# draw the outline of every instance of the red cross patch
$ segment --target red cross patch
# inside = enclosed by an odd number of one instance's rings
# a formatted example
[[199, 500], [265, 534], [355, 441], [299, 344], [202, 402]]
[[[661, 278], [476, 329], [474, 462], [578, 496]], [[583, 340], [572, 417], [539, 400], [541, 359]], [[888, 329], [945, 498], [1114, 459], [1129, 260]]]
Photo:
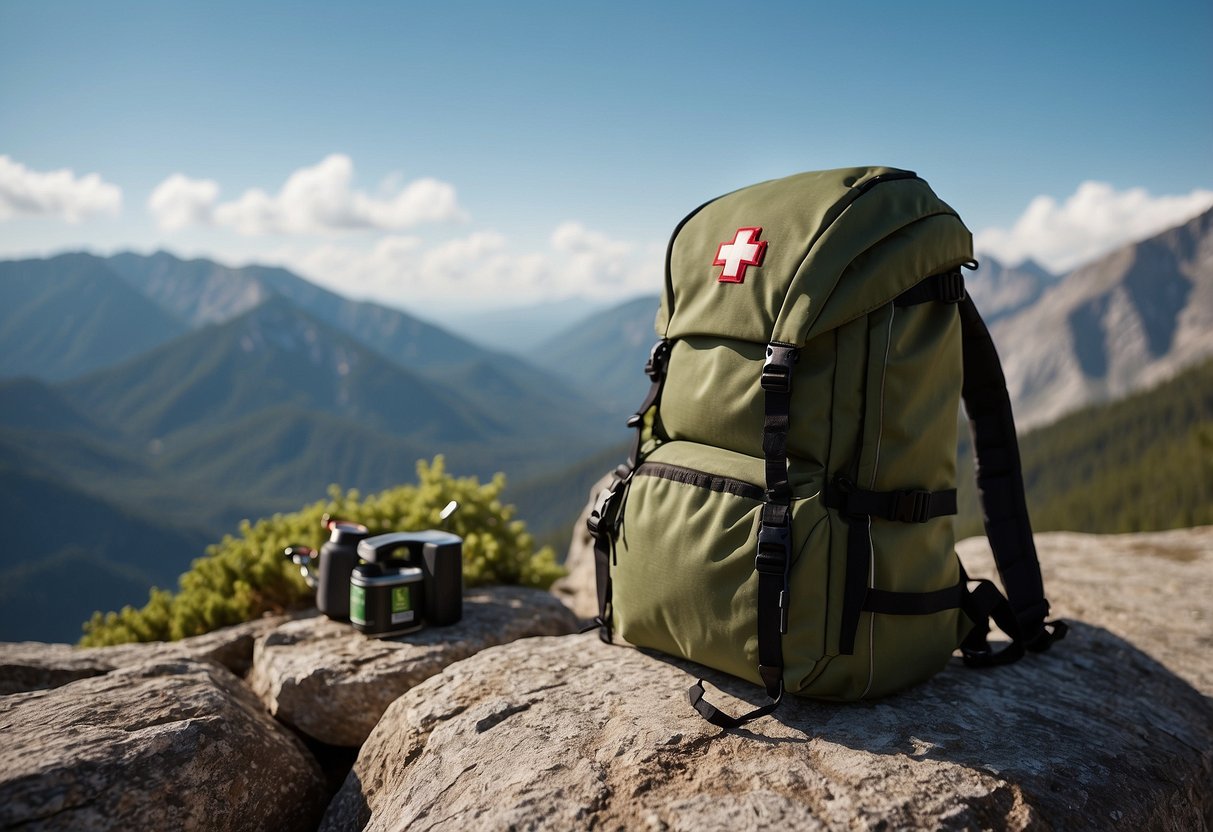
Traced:
[[761, 266], [768, 242], [757, 240], [762, 231], [761, 227], [744, 227], [738, 229], [733, 240], [721, 243], [712, 265], [724, 266], [717, 281], [725, 283], [744, 283], [745, 271], [748, 266]]

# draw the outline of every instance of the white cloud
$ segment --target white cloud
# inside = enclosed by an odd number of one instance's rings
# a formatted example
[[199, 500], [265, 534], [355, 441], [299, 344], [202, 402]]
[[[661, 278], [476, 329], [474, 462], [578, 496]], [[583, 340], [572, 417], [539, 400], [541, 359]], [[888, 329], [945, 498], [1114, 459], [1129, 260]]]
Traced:
[[290, 175], [276, 195], [255, 187], [230, 202], [217, 203], [218, 185], [208, 180], [192, 180], [177, 172], [164, 181], [154, 191], [148, 206], [163, 229], [174, 229], [193, 224], [211, 224], [230, 228], [243, 235], [330, 233], [355, 229], [404, 230], [426, 222], [448, 222], [466, 219], [451, 184], [427, 177], [403, 184], [395, 173], [382, 183], [375, 196], [353, 188], [353, 162], [345, 154], [332, 154], [314, 166], [301, 168]]
[[192, 180], [179, 173], [175, 173], [155, 188], [148, 201], [148, 207], [162, 230], [176, 230], [195, 225], [210, 225], [213, 221], [213, 215], [219, 192], [219, 185], [211, 180]]
[[1213, 191], [1197, 189], [1185, 195], [1153, 196], [1140, 187], [1118, 192], [1107, 183], [1086, 181], [1062, 203], [1046, 195], [1035, 197], [1011, 229], [989, 228], [975, 234], [975, 248], [1013, 266], [1030, 257], [1055, 272], [1061, 273], [1123, 245], [1149, 237], [1185, 221], [1213, 205]]
[[562, 255], [565, 280], [587, 288], [625, 285], [638, 276], [651, 274], [654, 263], [643, 261], [636, 245], [628, 242], [613, 240], [602, 234], [588, 229], [576, 222], [565, 222], [554, 231], [551, 238], [552, 248]]
[[71, 170], [63, 169], [47, 172], [34, 171], [4, 155], [0, 155], [0, 221], [18, 217], [52, 217], [74, 223], [86, 218], [99, 215], [116, 215], [121, 211], [122, 193], [118, 186], [106, 182], [95, 172], [77, 178]]
[[619, 300], [643, 292], [656, 292], [660, 288], [664, 247], [656, 242], [645, 245], [616, 240], [571, 221], [556, 228], [545, 248], [521, 252], [501, 233], [486, 229], [427, 248], [414, 236], [386, 236], [369, 248], [331, 244], [309, 249], [280, 249], [274, 258], [340, 293], [406, 307], [428, 302], [451, 303], [465, 302], [473, 306], [516, 304], [578, 296]]

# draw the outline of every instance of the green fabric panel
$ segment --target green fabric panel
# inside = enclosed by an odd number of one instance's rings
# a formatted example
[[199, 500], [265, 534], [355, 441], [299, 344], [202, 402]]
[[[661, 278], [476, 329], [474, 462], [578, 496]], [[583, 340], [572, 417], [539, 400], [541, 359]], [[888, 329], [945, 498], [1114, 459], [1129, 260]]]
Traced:
[[[896, 170], [891, 168], [873, 167], [810, 172], [758, 184], [721, 197], [703, 207], [683, 225], [672, 245], [666, 291], [657, 321], [659, 335], [680, 338], [696, 335], [714, 335], [767, 344], [793, 279], [808, 252], [821, 233], [860, 192], [858, 187], [874, 176]], [[747, 268], [743, 283], [719, 283], [720, 267], [712, 264], [722, 243], [731, 242], [739, 228], [762, 227], [761, 239], [768, 242], [762, 266]]]
[[[687, 441], [670, 441], [652, 447], [645, 455], [645, 461], [678, 465], [693, 470], [711, 473], [748, 483], [759, 488], [765, 488], [765, 463], [763, 459], [704, 444]], [[794, 496], [798, 498], [814, 496], [822, 489], [823, 471], [821, 467], [815, 467], [794, 458], [789, 466], [790, 482], [793, 487]]]
[[959, 612], [951, 610], [924, 616], [862, 615], [853, 656], [829, 656], [792, 691], [798, 695], [833, 701], [849, 701], [878, 698], [924, 681], [944, 668], [959, 641], [958, 619], [965, 620], [964, 633], [970, 625]]
[[[757, 580], [753, 565], [760, 501], [651, 476], [634, 477], [624, 512], [613, 572], [614, 622], [620, 636], [630, 643], [685, 657], [758, 683], [756, 618]], [[825, 622], [830, 608], [825, 577], [830, 546], [825, 511], [816, 494], [793, 501], [794, 558], [791, 575], [793, 599], [789, 633], [784, 639], [785, 677], [792, 680], [810, 674], [825, 651]], [[680, 441], [662, 446], [652, 460], [736, 478], [735, 454]], [[761, 469], [761, 459], [750, 465]]]
[[708, 445], [682, 441], [669, 441], [656, 448], [646, 457], [645, 461], [678, 465], [693, 470], [716, 474], [763, 488], [765, 479], [764, 460]]
[[881, 443], [885, 450], [880, 459], [873, 487], [878, 490], [901, 488], [922, 488], [933, 490], [956, 487], [957, 414], [960, 406], [960, 382], [963, 376], [960, 320], [955, 304], [925, 303], [904, 308], [888, 307], [892, 312], [891, 340], [887, 353], [883, 397], [886, 405], [881, 416]]
[[878, 698], [926, 680], [944, 668], [959, 642], [957, 636], [958, 618], [963, 617], [957, 609], [921, 616], [910, 615], [902, 616], [865, 614], [863, 626], [869, 629], [869, 640], [874, 670], [871, 686], [861, 694], [864, 699]]
[[881, 415], [884, 411], [884, 385], [888, 354], [891, 343], [891, 329], [895, 306], [887, 305], [867, 316], [866, 321], [868, 333], [868, 360], [865, 370], [864, 412], [862, 422], [862, 435], [858, 459], [849, 474], [860, 488], [875, 489], [875, 477], [882, 435]]
[[[674, 342], [660, 408], [662, 429], [669, 438], [713, 445], [754, 457], [762, 457], [765, 394], [759, 383], [766, 345], [718, 338], [692, 337]], [[807, 476], [819, 478], [829, 450], [831, 402], [821, 391], [830, 390], [837, 353], [832, 332], [805, 345], [794, 369], [791, 410], [793, 416], [788, 445], [793, 485]]]
[[973, 260], [971, 234], [959, 220], [949, 214], [938, 214], [917, 221], [900, 229], [857, 257], [846, 270], [833, 293], [825, 303], [809, 334], [829, 331], [886, 303], [918, 283], [924, 277], [953, 269]]
[[[942, 267], [937, 265], [971, 258], [971, 235], [948, 206], [937, 198], [926, 183], [916, 178], [879, 183], [848, 205], [835, 222], [827, 228], [805, 258], [789, 288], [786, 301], [774, 329], [774, 341], [797, 345], [830, 327], [816, 322], [827, 306], [837, 307], [832, 313], [833, 326], [859, 316], [892, 300], [902, 291]], [[877, 271], [851, 272], [845, 287], [839, 285], [848, 267], [860, 255], [902, 229], [934, 215], [942, 218], [939, 231], [915, 236], [921, 248], [904, 247], [900, 256], [910, 255], [910, 263], [892, 272]], [[833, 298], [837, 286], [845, 303]]]

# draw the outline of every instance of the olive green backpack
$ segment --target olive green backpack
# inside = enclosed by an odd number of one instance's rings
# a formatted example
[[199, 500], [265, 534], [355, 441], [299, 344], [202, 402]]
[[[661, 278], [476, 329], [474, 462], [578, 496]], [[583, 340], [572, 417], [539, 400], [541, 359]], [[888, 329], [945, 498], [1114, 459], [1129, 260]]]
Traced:
[[[1064, 622], [1045, 622], [1048, 611], [1026, 508], [1017, 444], [1005, 382], [990, 336], [965, 291], [960, 267], [975, 267], [970, 231], [915, 173], [884, 166], [812, 172], [755, 185], [709, 201], [677, 226], [667, 250], [665, 291], [655, 325], [660, 338], [646, 367], [652, 389], [629, 424], [638, 431], [632, 454], [597, 500], [589, 524], [596, 546], [601, 633], [718, 669], [763, 685], [770, 701], [742, 717], [731, 717], [704, 701], [702, 682], [689, 690], [692, 705], [712, 723], [729, 728], [771, 712], [786, 692], [838, 701], [882, 696], [939, 672], [959, 645], [968, 665], [1002, 664], [1047, 647], [1065, 634]], [[989, 581], [969, 582], [953, 549], [958, 414], [962, 394], [972, 430], [985, 523], [1009, 603]], [[1013, 642], [996, 652], [987, 641], [991, 616]]]

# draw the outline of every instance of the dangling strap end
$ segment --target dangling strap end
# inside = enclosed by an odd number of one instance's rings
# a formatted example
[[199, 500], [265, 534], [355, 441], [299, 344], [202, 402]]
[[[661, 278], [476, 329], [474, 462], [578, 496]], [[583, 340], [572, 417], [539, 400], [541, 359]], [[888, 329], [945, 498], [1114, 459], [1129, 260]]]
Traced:
[[584, 634], [593, 631], [597, 631], [600, 639], [606, 643], [610, 644], [613, 640], [612, 628], [608, 614], [607, 618], [601, 615], [596, 617], [588, 624], [579, 630], [577, 634]]
[[1027, 641], [1025, 645], [1028, 650], [1034, 652], [1043, 652], [1047, 650], [1056, 642], [1064, 639], [1069, 629], [1067, 624], [1064, 620], [1045, 621], [1035, 637]]
[[733, 717], [718, 709], [703, 698], [705, 692], [702, 679], [698, 679], [696, 683], [688, 689], [688, 700], [696, 712], [704, 719], [711, 724], [726, 730], [738, 727], [773, 712], [780, 704], [784, 691], [782, 679], [778, 682], [776, 693], [769, 703], [739, 717]]
[[702, 680], [698, 680], [695, 684], [688, 689], [688, 699], [692, 707], [708, 722], [726, 730], [737, 726], [738, 722], [731, 717], [717, 709], [703, 698], [705, 692], [703, 686]]

